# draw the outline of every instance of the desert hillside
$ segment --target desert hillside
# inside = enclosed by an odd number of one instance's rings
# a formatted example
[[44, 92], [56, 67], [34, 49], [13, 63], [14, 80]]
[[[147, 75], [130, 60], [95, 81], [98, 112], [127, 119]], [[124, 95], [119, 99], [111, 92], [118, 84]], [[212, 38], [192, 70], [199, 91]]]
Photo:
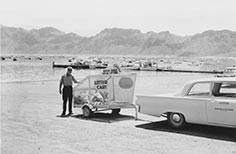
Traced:
[[39, 29], [26, 30], [22, 28], [9, 27], [5, 26], [1, 26], [1, 51], [3, 54], [8, 53], [16, 54], [20, 53], [25, 54], [101, 54], [134, 55], [149, 55], [172, 56], [228, 56], [226, 57], [236, 56], [236, 31], [222, 30], [217, 31], [211, 30], [190, 36], [178, 36], [167, 31], [159, 32], [160, 33], [152, 32], [143, 33], [139, 30], [133, 29], [125, 29], [117, 28], [105, 29], [94, 36], [88, 37], [83, 37], [74, 33], [66, 33], [52, 27], [47, 27]]

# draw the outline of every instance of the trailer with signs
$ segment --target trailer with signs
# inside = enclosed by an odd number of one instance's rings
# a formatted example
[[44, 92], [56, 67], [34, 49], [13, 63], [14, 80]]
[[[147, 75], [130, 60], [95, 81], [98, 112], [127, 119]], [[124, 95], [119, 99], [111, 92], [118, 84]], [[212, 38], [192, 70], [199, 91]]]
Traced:
[[135, 73], [127, 74], [110, 74], [104, 73], [106, 74], [98, 75], [90, 75], [81, 80], [79, 84], [74, 87], [73, 95], [74, 97], [74, 106], [75, 108], [79, 107], [82, 108], [84, 117], [90, 117], [92, 113], [96, 112], [97, 111], [108, 110], [112, 110], [112, 114], [118, 114], [122, 108], [134, 108], [135, 110], [135, 117], [137, 117], [137, 111], [135, 106], [133, 103], [134, 92], [136, 79], [136, 75]]

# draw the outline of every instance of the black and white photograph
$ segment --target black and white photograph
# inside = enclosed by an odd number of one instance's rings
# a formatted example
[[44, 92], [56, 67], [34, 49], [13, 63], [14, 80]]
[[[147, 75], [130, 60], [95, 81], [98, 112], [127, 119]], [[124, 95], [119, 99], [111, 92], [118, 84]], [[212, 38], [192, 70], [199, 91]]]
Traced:
[[1, 124], [0, 142], [1, 154], [149, 154], [236, 154], [236, 8], [236, 1], [230, 0], [64, 0], [0, 0], [0, 84]]

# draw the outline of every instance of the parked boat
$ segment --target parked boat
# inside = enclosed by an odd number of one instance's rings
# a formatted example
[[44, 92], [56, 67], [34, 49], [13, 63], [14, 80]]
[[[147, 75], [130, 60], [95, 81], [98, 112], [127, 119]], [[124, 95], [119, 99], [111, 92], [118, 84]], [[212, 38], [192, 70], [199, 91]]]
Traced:
[[13, 61], [17, 61], [17, 58], [15, 57], [12, 58]]
[[5, 60], [6, 58], [5, 57], [1, 57], [1, 60]]
[[34, 59], [38, 60], [42, 60], [42, 57], [39, 56]]
[[123, 70], [130, 70], [139, 71], [141, 69], [139, 68], [141, 67], [137, 66], [133, 65], [135, 66], [124, 66], [120, 68]]
[[172, 72], [176, 72], [191, 73], [206, 73], [219, 74], [223, 74], [223, 71], [212, 70], [211, 72], [211, 70], [207, 71], [203, 70], [184, 70], [176, 69], [178, 70], [174, 69], [157, 69], [157, 71]]
[[96, 69], [104, 69], [108, 67], [108, 63], [101, 60], [93, 60], [95, 68]]
[[99, 61], [93, 60], [93, 61], [78, 59], [79, 60], [72, 59], [74, 60], [70, 59], [69, 58], [68, 62], [63, 63], [59, 63], [53, 62], [53, 67], [58, 67], [65, 68], [71, 66], [72, 68], [79, 69], [103, 69], [107, 68], [108, 64], [101, 61]]
[[135, 62], [129, 61], [127, 62], [122, 64], [121, 67], [122, 70], [134, 70], [135, 71], [140, 70], [140, 63], [139, 62]]
[[158, 64], [155, 62], [143, 62], [141, 65], [140, 70], [143, 71], [157, 71], [158, 67]]
[[236, 77], [236, 67], [234, 66], [232, 67], [226, 67], [223, 72], [223, 74], [217, 74], [216, 77]]
[[82, 64], [76, 63], [78, 64], [69, 63], [71, 62], [63, 63], [57, 63], [53, 61], [52, 66], [52, 67], [65, 68], [69, 67], [69, 66], [73, 68], [80, 69], [89, 69], [90, 68], [89, 65]]

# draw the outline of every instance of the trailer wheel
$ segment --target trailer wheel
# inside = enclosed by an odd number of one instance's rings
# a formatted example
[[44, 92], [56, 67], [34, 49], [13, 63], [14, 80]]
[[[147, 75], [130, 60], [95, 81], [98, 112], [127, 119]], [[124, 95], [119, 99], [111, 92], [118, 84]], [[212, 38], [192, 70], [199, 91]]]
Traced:
[[112, 109], [112, 115], [118, 115], [121, 110], [122, 109]]
[[167, 118], [168, 122], [170, 126], [179, 129], [177, 128], [181, 128], [183, 127], [185, 123], [185, 119], [183, 115], [181, 113], [177, 113], [171, 112], [173, 113], [168, 113]]
[[92, 112], [92, 110], [87, 106], [86, 106], [82, 108], [83, 112], [83, 116], [86, 117], [86, 118], [91, 116]]

